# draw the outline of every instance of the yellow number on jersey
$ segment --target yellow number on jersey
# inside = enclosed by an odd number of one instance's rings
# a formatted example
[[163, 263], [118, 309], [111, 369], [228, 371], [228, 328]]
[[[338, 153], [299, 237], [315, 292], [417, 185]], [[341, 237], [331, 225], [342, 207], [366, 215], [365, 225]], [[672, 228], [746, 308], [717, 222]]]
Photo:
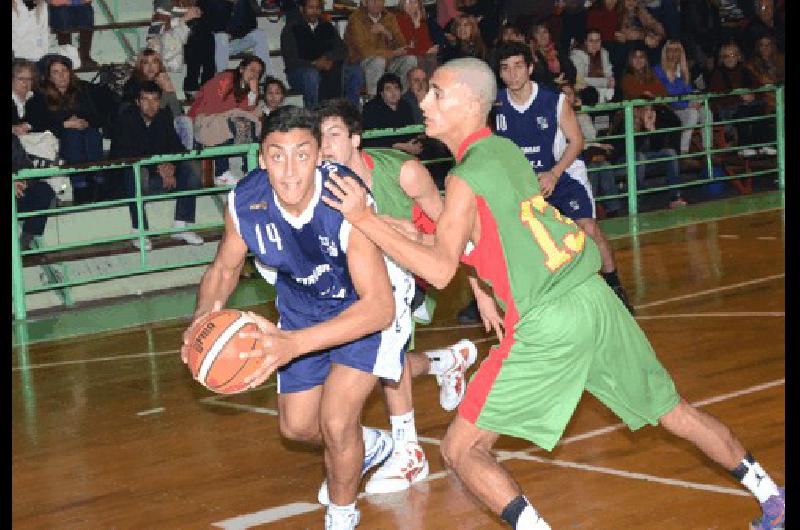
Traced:
[[[568, 262], [584, 248], [586, 234], [570, 219], [563, 217], [556, 209], [547, 203], [542, 195], [537, 195], [521, 203], [521, 220], [528, 225], [536, 241], [546, 256], [545, 266], [553, 273]], [[562, 237], [561, 248], [545, 226], [534, 214], [534, 209], [543, 215], [549, 207], [555, 219], [564, 224], [574, 226], [577, 231], [569, 232]]]

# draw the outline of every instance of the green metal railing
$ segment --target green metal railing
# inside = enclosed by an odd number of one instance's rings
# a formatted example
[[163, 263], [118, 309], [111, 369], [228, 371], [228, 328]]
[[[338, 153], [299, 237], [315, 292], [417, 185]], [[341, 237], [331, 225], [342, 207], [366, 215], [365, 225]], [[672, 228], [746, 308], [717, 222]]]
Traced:
[[[258, 144], [213, 147], [183, 154], [162, 155], [128, 162], [117, 162], [82, 168], [63, 169], [59, 168], [25, 169], [13, 175], [12, 184], [11, 226], [12, 232], [12, 302], [16, 321], [26, 319], [26, 295], [43, 291], [63, 289], [95, 282], [207, 264], [212, 259], [203, 259], [158, 266], [149, 265], [144, 243], [144, 237], [180, 232], [186, 228], [144, 230], [144, 203], [181, 197], [218, 194], [229, 189], [230, 186], [148, 195], [142, 195], [140, 175], [142, 167], [168, 162], [187, 161], [213, 157], [234, 156], [247, 156], [247, 170], [257, 167]], [[580, 112], [605, 112], [623, 110], [625, 134], [599, 136], [591, 142], [625, 138], [625, 162], [588, 168], [588, 172], [626, 168], [627, 192], [596, 197], [596, 201], [627, 198], [629, 214], [634, 221], [638, 210], [637, 197], [643, 194], [719, 181], [777, 173], [779, 189], [783, 189], [785, 180], [785, 143], [784, 88], [769, 86], [754, 90], [738, 90], [723, 94], [707, 94], [633, 101], [584, 107]], [[131, 168], [134, 172], [135, 196], [131, 198], [99, 202], [90, 204], [19, 213], [14, 192], [14, 181], [125, 168]], [[135, 233], [21, 251], [19, 243], [19, 225], [21, 220], [42, 215], [54, 215], [129, 205], [135, 203], [139, 227]], [[50, 275], [51, 283], [37, 287], [26, 288], [23, 275], [23, 256], [51, 253], [132, 239], [139, 240], [139, 266], [132, 270], [71, 280]], [[738, 146], [714, 149], [711, 131], [714, 126], [775, 118], [776, 124], [776, 141], [755, 146], [775, 145], [777, 152], [777, 168], [739, 174], [727, 177], [715, 177], [713, 170], [714, 155], [741, 149], [748, 146]], [[704, 123], [693, 126], [659, 129], [653, 132], [634, 132], [634, 110], [636, 106], [670, 103], [677, 101], [702, 101], [706, 119]], [[681, 131], [690, 128], [703, 128], [707, 142], [703, 151], [673, 157], [636, 161], [635, 138], [642, 135]], [[707, 177], [674, 185], [639, 190], [636, 175], [637, 166], [662, 162], [670, 159], [705, 156]], [[719, 97], [775, 91], [776, 109], [775, 114], [713, 122], [709, 108], [709, 99]], [[363, 139], [424, 133], [422, 124], [398, 129], [369, 130], [363, 133]], [[193, 225], [198, 230], [221, 228], [222, 222]], [[422, 162], [428, 164], [451, 160], [450, 157]], [[70, 297], [66, 293], [63, 297], [67, 303]]]

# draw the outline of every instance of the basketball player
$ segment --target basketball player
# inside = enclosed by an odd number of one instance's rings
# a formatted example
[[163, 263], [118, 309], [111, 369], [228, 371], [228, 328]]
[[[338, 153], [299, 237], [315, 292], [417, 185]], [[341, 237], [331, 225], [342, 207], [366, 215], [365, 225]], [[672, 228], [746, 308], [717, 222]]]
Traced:
[[601, 275], [632, 314], [633, 310], [617, 275], [613, 251], [595, 217], [595, 205], [585, 163], [579, 157], [583, 147], [583, 137], [573, 109], [562, 93], [536, 83], [530, 78], [534, 67], [530, 47], [513, 41], [500, 46], [497, 51], [498, 73], [506, 87], [500, 90], [494, 109], [493, 129], [495, 133], [511, 140], [520, 147], [532, 166], [538, 179], [543, 196], [563, 215], [575, 221], [597, 244], [602, 260]]
[[475, 496], [516, 530], [550, 529], [491, 451], [500, 434], [524, 438], [549, 451], [557, 444], [585, 388], [609, 407], [633, 430], [648, 424], [660, 424], [670, 432], [693, 443], [711, 459], [729, 470], [759, 500], [764, 514], [752, 528], [783, 528], [786, 496], [725, 425], [681, 398], [638, 324], [597, 273], [601, 258], [596, 244], [571, 220], [546, 202], [527, 159], [513, 142], [492, 134], [485, 124], [496, 97], [495, 77], [489, 65], [475, 58], [452, 60], [434, 71], [429, 92], [421, 103], [428, 135], [444, 142], [455, 155], [456, 163], [447, 178], [444, 205], [431, 246], [418, 242], [415, 236], [400, 232], [366, 206], [365, 193], [352, 178], [332, 177], [326, 185], [336, 199], [326, 197], [323, 201], [341, 210], [352, 224], [400, 264], [441, 289], [452, 279], [461, 260], [475, 267], [478, 276], [492, 285], [494, 295], [503, 305], [505, 335], [470, 379], [465, 397], [440, 446], [445, 462]]
[[[407, 306], [413, 295], [414, 277], [385, 260], [380, 251], [358, 231], [353, 231], [341, 214], [319, 201], [327, 193], [321, 184], [334, 173], [351, 171], [332, 162], [316, 167], [319, 156], [319, 128], [313, 112], [289, 106], [268, 116], [263, 130], [259, 158], [261, 168], [251, 172], [230, 192], [222, 241], [199, 286], [194, 320], [222, 306], [235, 288], [248, 250], [254, 253], [257, 270], [276, 287], [280, 329], [263, 318], [249, 314], [264, 333], [241, 333], [240, 337], [261, 340], [269, 352], [279, 352], [247, 381], [252, 388], [262, 383], [277, 367], [279, 424], [281, 432], [286, 438], [323, 446], [331, 501], [325, 517], [326, 528], [348, 529], [356, 527], [360, 516], [355, 504], [359, 480], [364, 473], [390, 456], [393, 446], [390, 433], [360, 426], [360, 413], [378, 378], [400, 380], [403, 348], [410, 336], [411, 321]], [[393, 284], [405, 292], [404, 307], [396, 308], [389, 275], [400, 276]], [[262, 357], [258, 349], [240, 354], [244, 357]]]
[[[371, 191], [378, 214], [409, 220], [425, 216], [427, 221], [420, 221], [431, 225], [443, 208], [440, 194], [427, 169], [411, 155], [395, 149], [360, 149], [363, 122], [359, 110], [344, 98], [325, 101], [317, 110], [322, 138], [322, 157], [347, 167], [357, 174]], [[475, 360], [477, 352], [474, 344], [466, 339], [450, 347], [417, 354], [407, 353], [403, 374], [398, 384], [384, 382], [383, 386], [389, 411], [394, 447], [393, 455], [370, 477], [365, 487], [366, 493], [387, 493], [405, 489], [428, 476], [429, 466], [423, 450], [417, 439], [413, 408], [411, 380], [413, 376], [430, 373], [436, 375], [440, 386], [440, 404], [447, 410], [454, 410], [463, 397], [465, 388], [465, 373]], [[430, 322], [433, 303], [426, 303], [426, 323]], [[326, 492], [322, 487], [319, 502], [326, 505]]]

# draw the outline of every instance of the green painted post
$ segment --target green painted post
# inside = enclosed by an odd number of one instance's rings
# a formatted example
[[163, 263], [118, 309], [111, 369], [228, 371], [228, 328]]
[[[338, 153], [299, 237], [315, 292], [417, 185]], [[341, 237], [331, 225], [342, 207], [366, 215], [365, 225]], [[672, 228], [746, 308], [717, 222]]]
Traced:
[[17, 218], [17, 209], [15, 187], [16, 182], [12, 180], [11, 185], [12, 196], [11, 215], [12, 220], [11, 225], [12, 234], [11, 241], [11, 262], [12, 284], [12, 293], [14, 314], [17, 321], [23, 321], [26, 317], [26, 311], [25, 288], [23, 270], [22, 258], [20, 254], [21, 250], [19, 239], [19, 222]]
[[783, 190], [785, 185], [785, 119], [784, 96], [784, 86], [778, 86], [775, 91], [776, 105], [776, 123], [777, 145], [778, 181], [779, 189]]
[[135, 194], [138, 225], [138, 229], [140, 248], [140, 264], [142, 268], [146, 268], [146, 259], [144, 227], [144, 207], [142, 199], [141, 172], [141, 166], [139, 162], [133, 163]]
[[710, 110], [709, 101], [709, 97], [705, 96], [703, 103], [704, 120], [703, 129], [707, 171], [707, 175], [710, 180], [714, 178], [711, 150], [713, 145], [711, 124], [713, 120], [713, 117]]
[[247, 154], [247, 171], [250, 172], [258, 167], [258, 144], [252, 144]]
[[628, 203], [629, 215], [636, 215], [638, 211], [636, 171], [636, 163], [634, 133], [634, 126], [633, 103], [627, 100], [624, 104], [624, 117], [625, 135], [626, 157], [627, 172], [628, 192]]

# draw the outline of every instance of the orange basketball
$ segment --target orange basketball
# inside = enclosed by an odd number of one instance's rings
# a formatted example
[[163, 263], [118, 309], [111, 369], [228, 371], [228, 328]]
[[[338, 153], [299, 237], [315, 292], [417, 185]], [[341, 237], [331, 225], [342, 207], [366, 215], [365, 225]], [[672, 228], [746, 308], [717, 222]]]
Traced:
[[258, 331], [258, 327], [241, 310], [225, 309], [220, 311], [210, 313], [199, 320], [193, 331], [189, 345], [188, 366], [194, 378], [212, 391], [223, 394], [234, 394], [247, 389], [243, 380], [257, 369], [261, 360], [257, 358], [240, 359], [240, 352], [250, 351], [255, 347], [256, 339], [244, 339], [239, 337], [240, 332]]

